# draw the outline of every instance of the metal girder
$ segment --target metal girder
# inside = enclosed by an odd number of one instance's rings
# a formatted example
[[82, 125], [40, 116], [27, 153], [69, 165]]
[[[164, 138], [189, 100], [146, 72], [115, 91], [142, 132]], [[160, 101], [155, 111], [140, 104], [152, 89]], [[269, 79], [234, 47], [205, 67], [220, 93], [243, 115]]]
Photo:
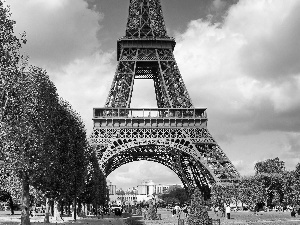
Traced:
[[193, 107], [192, 102], [190, 98], [173, 55], [172, 49], [138, 49], [133, 48], [129, 49], [122, 49], [120, 58], [115, 75], [105, 106], [108, 107], [123, 107], [130, 108], [131, 99], [134, 83], [133, 79], [153, 79], [154, 83], [155, 91], [157, 98], [157, 106], [160, 108], [188, 108]]
[[162, 12], [161, 5], [159, 0], [130, 0], [129, 14], [126, 31], [126, 36], [132, 38], [147, 38], [158, 37], [162, 38], [167, 37], [167, 34], [165, 25]]

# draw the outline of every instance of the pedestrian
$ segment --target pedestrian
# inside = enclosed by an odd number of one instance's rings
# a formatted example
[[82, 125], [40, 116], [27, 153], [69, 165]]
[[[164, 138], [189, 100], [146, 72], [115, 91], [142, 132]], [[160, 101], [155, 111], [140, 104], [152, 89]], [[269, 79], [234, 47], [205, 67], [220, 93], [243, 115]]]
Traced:
[[143, 216], [145, 221], [147, 219], [147, 215], [148, 211], [147, 212], [147, 207], [144, 207], [142, 213], [143, 211]]
[[215, 215], [219, 216], [218, 215], [218, 207], [216, 207], [218, 206], [214, 207], [214, 211]]
[[298, 205], [296, 206], [296, 210], [298, 214], [299, 216], [300, 214], [300, 206]]
[[291, 212], [291, 217], [295, 217], [296, 215], [296, 211], [295, 213], [294, 207]]
[[230, 214], [231, 210], [229, 205], [226, 206], [226, 211], [227, 219], [230, 219]]
[[179, 219], [180, 217], [180, 211], [181, 209], [179, 205], [177, 203], [174, 208], [175, 212], [175, 214], [176, 214]]
[[185, 216], [185, 219], [187, 217], [188, 213], [188, 206], [186, 204], [183, 208], [183, 212]]
[[173, 218], [176, 214], [176, 211], [175, 206], [172, 210], [172, 216]]
[[221, 217], [225, 217], [225, 207], [223, 206], [220, 207], [221, 213]]

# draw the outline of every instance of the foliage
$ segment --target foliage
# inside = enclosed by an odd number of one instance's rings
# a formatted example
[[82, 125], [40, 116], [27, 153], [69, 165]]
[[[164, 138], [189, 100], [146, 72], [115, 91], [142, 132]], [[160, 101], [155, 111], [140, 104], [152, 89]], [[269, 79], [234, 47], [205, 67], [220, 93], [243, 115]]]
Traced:
[[255, 165], [255, 171], [256, 175], [259, 174], [264, 174], [281, 173], [285, 170], [285, 166], [283, 161], [280, 161], [278, 157], [277, 157], [273, 159], [268, 159], [264, 161], [258, 162]]
[[84, 189], [82, 193], [80, 195], [80, 200], [84, 203], [88, 204], [92, 204], [96, 208], [97, 205], [106, 205], [108, 201], [107, 188], [105, 176], [99, 167], [99, 165], [97, 161], [97, 157], [95, 151], [94, 152], [92, 148], [90, 148], [88, 161], [89, 161], [85, 183]]
[[117, 190], [116, 193], [118, 195], [123, 195], [121, 196], [125, 195], [125, 191], [121, 189]]
[[187, 194], [185, 189], [181, 187], [175, 187], [177, 188], [173, 188], [169, 193], [165, 193], [161, 195], [161, 197], [167, 204], [171, 204], [179, 202], [181, 204], [182, 204], [186, 203], [189, 199], [188, 195]]
[[209, 219], [207, 211], [205, 205], [208, 204], [204, 201], [204, 197], [202, 194], [200, 190], [196, 189], [192, 197], [192, 203], [191, 201], [190, 211], [187, 220], [187, 224], [190, 225], [208, 225], [209, 223]]
[[300, 205], [300, 163], [298, 163], [294, 171], [286, 172], [284, 177], [283, 184], [283, 192], [284, 194], [283, 201], [286, 205], [290, 205], [294, 207], [297, 205]]
[[157, 219], [157, 215], [155, 207], [152, 200], [150, 200], [148, 201], [149, 205], [149, 208], [147, 209], [146, 216], [148, 220], [155, 220]]
[[225, 203], [226, 204], [229, 204], [235, 202], [237, 205], [237, 203], [240, 199], [241, 195], [241, 190], [238, 186], [237, 184], [223, 185], [218, 185], [216, 184], [211, 187], [211, 197], [210, 202], [213, 207], [223, 207]]
[[257, 182], [259, 182], [265, 190], [267, 198], [265, 202], [267, 206], [268, 205], [282, 204], [284, 195], [283, 190], [285, 171], [285, 166], [283, 161], [280, 161], [278, 157], [277, 157], [273, 159], [268, 159], [264, 161], [256, 163], [255, 166], [256, 178]]
[[22, 72], [27, 64], [27, 59], [20, 52], [21, 46], [22, 48], [22, 43], [26, 43], [25, 34], [26, 33], [22, 34], [20, 39], [14, 35], [13, 29], [16, 22], [11, 19], [11, 15], [9, 7], [4, 7], [2, 0], [0, 0], [0, 128], [1, 136], [4, 134], [2, 130], [3, 121], [4, 122], [10, 119], [9, 112], [13, 109], [12, 106], [14, 102], [14, 91], [16, 87], [19, 76]]
[[[0, 149], [0, 156], [5, 161], [4, 175], [1, 173], [2, 188], [18, 199], [21, 192], [21, 196], [23, 207], [21, 224], [29, 224], [29, 196], [30, 190], [41, 191], [47, 196], [59, 200], [70, 200], [83, 191], [87, 173], [88, 151], [85, 128], [79, 115], [71, 108], [69, 103], [59, 99], [55, 87], [44, 69], [27, 65], [27, 58], [20, 54], [21, 45], [26, 43], [25, 34], [22, 34], [20, 39], [15, 36], [13, 30], [15, 22], [10, 19], [11, 15], [8, 7], [4, 7], [3, 2], [0, 0], [0, 91], [0, 132], [1, 136]], [[103, 183], [104, 177], [97, 172], [97, 178]], [[16, 182], [11, 186], [11, 181]], [[30, 189], [31, 184], [34, 188]]]
[[240, 182], [235, 185], [224, 186], [218, 185], [212, 186], [211, 191], [212, 194], [211, 199], [211, 203], [213, 207], [221, 207], [225, 204], [232, 203], [236, 203], [240, 202], [247, 205], [253, 211], [257, 203], [263, 203], [268, 206], [282, 205], [280, 206], [289, 205], [294, 206], [300, 203], [300, 162], [294, 171], [285, 171], [284, 162], [279, 160], [279, 158], [275, 158], [256, 163], [255, 168], [256, 174], [253, 176], [247, 176], [242, 178]]

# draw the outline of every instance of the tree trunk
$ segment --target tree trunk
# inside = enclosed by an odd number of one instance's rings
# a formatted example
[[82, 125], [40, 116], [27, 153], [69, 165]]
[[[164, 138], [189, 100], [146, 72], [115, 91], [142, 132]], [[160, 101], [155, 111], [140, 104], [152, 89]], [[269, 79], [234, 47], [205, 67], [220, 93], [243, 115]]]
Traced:
[[45, 212], [44, 223], [50, 223], [49, 218], [49, 214], [50, 208], [49, 203], [50, 205], [49, 198], [46, 198], [46, 208]]
[[76, 201], [76, 196], [73, 203], [73, 218], [76, 222], [77, 217], [76, 219], [77, 214], [76, 216], [77, 213], [77, 209], [76, 206], [77, 202]]
[[11, 212], [11, 215], [14, 215], [14, 208], [12, 196], [10, 194], [9, 199], [9, 204]]
[[68, 215], [71, 215], [71, 211], [70, 202], [68, 202]]
[[87, 208], [87, 204], [85, 202], [84, 207], [84, 213], [86, 217], [88, 214]]
[[52, 200], [51, 203], [51, 216], [55, 215], [54, 214], [54, 200]]
[[30, 220], [29, 216], [30, 212], [30, 208], [29, 203], [30, 205], [29, 187], [29, 178], [27, 174], [24, 174], [22, 180], [22, 197], [21, 202], [22, 206], [21, 221], [21, 225], [30, 225]]
[[60, 206], [61, 218], [64, 214], [64, 204], [62, 200], [60, 203]]

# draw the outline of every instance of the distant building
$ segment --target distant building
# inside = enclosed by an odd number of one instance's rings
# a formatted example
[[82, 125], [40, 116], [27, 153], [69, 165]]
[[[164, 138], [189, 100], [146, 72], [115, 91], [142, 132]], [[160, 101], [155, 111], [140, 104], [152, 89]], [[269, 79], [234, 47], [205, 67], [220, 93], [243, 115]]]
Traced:
[[151, 180], [147, 181], [143, 181], [140, 185], [137, 186], [138, 194], [141, 195], [153, 195], [156, 191], [156, 187], [155, 183]]
[[109, 191], [109, 195], [115, 195], [116, 193], [116, 185], [113, 185], [111, 181], [107, 180], [107, 186]]
[[108, 186], [110, 195], [110, 203], [112, 204], [114, 203], [119, 204], [132, 205], [147, 201], [151, 199], [158, 199], [158, 194], [162, 194], [172, 190], [173, 189], [177, 187], [183, 187], [183, 185], [175, 184], [166, 185], [160, 184], [156, 185], [152, 180], [143, 180], [137, 187], [129, 188], [125, 191], [122, 190], [122, 188], [116, 188], [116, 185], [114, 185], [110, 182], [108, 182]]
[[165, 185], [159, 184], [157, 185], [156, 186], [156, 192], [155, 190], [156, 194], [162, 194], [168, 192], [170, 186], [169, 185]]

